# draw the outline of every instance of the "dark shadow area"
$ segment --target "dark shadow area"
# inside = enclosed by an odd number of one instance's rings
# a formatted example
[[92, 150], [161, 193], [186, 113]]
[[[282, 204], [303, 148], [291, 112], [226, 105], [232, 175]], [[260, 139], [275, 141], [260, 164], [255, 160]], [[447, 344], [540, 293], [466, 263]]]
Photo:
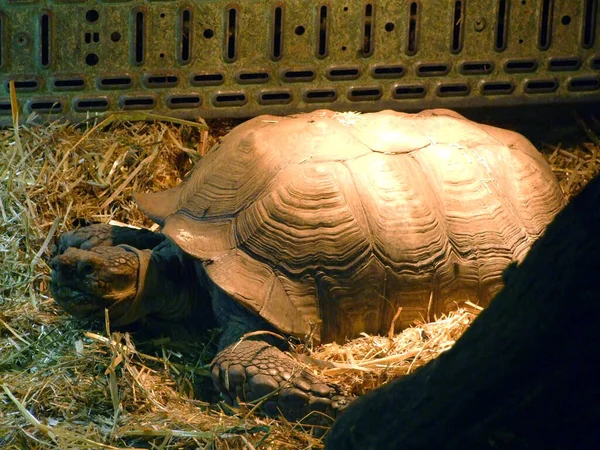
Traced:
[[595, 134], [600, 134], [600, 103], [593, 103], [580, 105], [564, 104], [558, 103], [554, 105], [537, 105], [502, 107], [486, 108], [456, 109], [459, 113], [472, 120], [516, 131], [527, 137], [539, 149], [543, 143], [559, 143], [568, 146], [581, 142], [585, 131], [577, 119], [581, 119]]

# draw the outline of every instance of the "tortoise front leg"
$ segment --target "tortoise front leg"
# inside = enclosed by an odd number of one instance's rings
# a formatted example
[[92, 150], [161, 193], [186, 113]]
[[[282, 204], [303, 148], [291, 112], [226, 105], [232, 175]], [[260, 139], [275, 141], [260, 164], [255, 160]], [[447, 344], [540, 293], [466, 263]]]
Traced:
[[211, 363], [211, 375], [214, 385], [221, 393], [227, 403], [235, 405], [239, 402], [260, 403], [262, 411], [271, 416], [283, 415], [290, 420], [313, 424], [331, 424], [332, 419], [352, 400], [340, 394], [340, 388], [314, 375], [304, 366], [269, 342], [269, 335], [254, 336], [248, 339], [241, 339], [245, 334], [261, 330], [276, 331], [272, 326], [259, 316], [251, 312], [216, 286], [209, 282], [208, 286], [215, 316], [223, 330], [219, 345], [219, 352]]
[[143, 229], [140, 230], [127, 227], [114, 226], [106, 224], [95, 224], [64, 233], [59, 237], [56, 252], [57, 255], [63, 254], [69, 247], [79, 248], [83, 250], [89, 250], [95, 247], [106, 246], [128, 245], [141, 250], [150, 249], [154, 248], [165, 240], [165, 236], [160, 233], [156, 233]]
[[222, 393], [227, 403], [235, 405], [239, 401], [253, 403], [262, 402], [261, 407], [267, 415], [276, 416], [281, 414], [289, 420], [315, 424], [329, 424], [350, 401], [349, 397], [344, 397], [336, 386], [317, 377], [290, 356], [263, 340], [244, 340], [230, 345], [218, 354], [213, 361], [211, 375], [216, 388]]

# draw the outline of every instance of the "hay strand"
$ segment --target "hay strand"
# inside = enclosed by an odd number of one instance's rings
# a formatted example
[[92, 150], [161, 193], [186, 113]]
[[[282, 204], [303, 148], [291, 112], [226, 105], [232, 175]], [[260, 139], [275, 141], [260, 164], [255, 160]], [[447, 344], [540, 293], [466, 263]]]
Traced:
[[[103, 331], [89, 331], [89, 324], [70, 319], [56, 307], [48, 292], [49, 269], [46, 263], [51, 254], [55, 237], [61, 232], [96, 220], [149, 228], [153, 225], [135, 206], [130, 195], [136, 191], [157, 191], [175, 186], [204, 154], [236, 123], [232, 121], [213, 123], [209, 133], [205, 122], [169, 121], [150, 115], [107, 115], [77, 126], [60, 122], [42, 123], [35, 114], [19, 127], [16, 95], [11, 82], [14, 127], [0, 131], [0, 338], [0, 447], [8, 449], [77, 448], [212, 448], [219, 449], [286, 448], [291, 449], [322, 448], [321, 439], [310, 434], [314, 429], [259, 416], [247, 404], [234, 409], [217, 403], [208, 379], [208, 365], [214, 352], [213, 332], [205, 341], [177, 344], [165, 340], [145, 341], [111, 330], [108, 322]], [[365, 335], [344, 344], [328, 344], [311, 351], [310, 345], [297, 347], [299, 360], [310, 365], [310, 370], [339, 384], [346, 392], [359, 395], [396, 377], [411, 373], [451, 347], [482, 309], [468, 302], [462, 309], [429, 323], [420, 323], [399, 333], [395, 328], [398, 310], [386, 336]], [[600, 123], [596, 118], [573, 118], [573, 124], [582, 137], [571, 147], [559, 142], [542, 144], [545, 155], [552, 166], [567, 197], [571, 197], [600, 170], [598, 135]]]

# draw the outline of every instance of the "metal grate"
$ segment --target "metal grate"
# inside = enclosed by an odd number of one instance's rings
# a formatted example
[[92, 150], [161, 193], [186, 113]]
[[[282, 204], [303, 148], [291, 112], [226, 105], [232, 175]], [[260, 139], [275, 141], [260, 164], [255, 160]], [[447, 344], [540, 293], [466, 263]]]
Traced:
[[9, 80], [14, 80], [23, 113], [62, 114], [76, 121], [112, 109], [150, 110], [182, 117], [244, 117], [264, 113], [285, 114], [323, 107], [340, 110], [419, 109], [426, 107], [460, 107], [600, 101], [600, 0], [410, 0], [314, 2], [307, 0], [192, 1], [162, 0], [4, 0], [0, 5], [0, 124], [10, 123]]

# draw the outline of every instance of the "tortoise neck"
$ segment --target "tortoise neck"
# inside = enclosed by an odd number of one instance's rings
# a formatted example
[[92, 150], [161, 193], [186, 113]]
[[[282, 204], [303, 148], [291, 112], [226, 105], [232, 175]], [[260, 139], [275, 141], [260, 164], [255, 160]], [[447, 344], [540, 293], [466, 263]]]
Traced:
[[140, 278], [144, 280], [138, 285], [142, 290], [143, 302], [149, 306], [148, 314], [161, 321], [170, 322], [178, 322], [196, 316], [202, 304], [208, 304], [208, 294], [204, 286], [196, 276], [194, 260], [181, 252], [175, 245], [167, 241], [152, 250], [145, 274], [140, 273]]

